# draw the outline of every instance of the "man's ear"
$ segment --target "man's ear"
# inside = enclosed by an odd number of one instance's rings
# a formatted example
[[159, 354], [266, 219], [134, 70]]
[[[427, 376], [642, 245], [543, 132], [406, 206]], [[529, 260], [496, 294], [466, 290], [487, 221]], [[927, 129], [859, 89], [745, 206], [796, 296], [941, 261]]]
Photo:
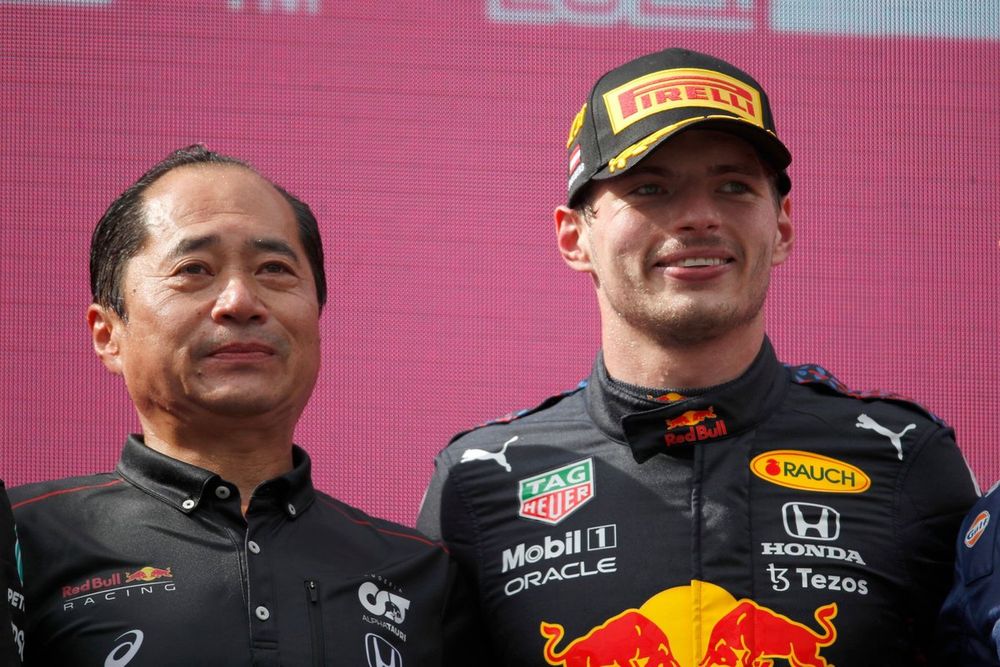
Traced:
[[108, 370], [117, 375], [122, 375], [122, 362], [120, 354], [120, 338], [124, 333], [125, 322], [111, 309], [94, 303], [87, 309], [87, 322], [91, 332], [94, 351]]
[[592, 266], [587, 236], [588, 226], [583, 214], [577, 210], [563, 205], [556, 208], [554, 214], [559, 252], [568, 266], [576, 271], [592, 273]]
[[790, 254], [794, 245], [794, 229], [791, 220], [791, 199], [786, 195], [781, 201], [778, 212], [776, 235], [776, 242], [772, 256], [772, 266], [776, 266], [784, 262]]

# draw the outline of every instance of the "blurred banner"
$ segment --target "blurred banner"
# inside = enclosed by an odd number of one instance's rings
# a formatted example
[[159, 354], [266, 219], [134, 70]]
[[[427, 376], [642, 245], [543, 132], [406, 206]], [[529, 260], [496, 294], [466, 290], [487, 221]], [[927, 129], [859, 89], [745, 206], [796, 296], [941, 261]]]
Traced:
[[571, 387], [587, 375], [599, 342], [597, 314], [590, 280], [565, 268], [557, 254], [551, 212], [565, 197], [565, 140], [572, 119], [597, 75], [638, 54], [681, 45], [729, 59], [756, 75], [771, 96], [780, 133], [792, 152], [793, 216], [798, 236], [793, 258], [776, 272], [768, 314], [771, 337], [785, 362], [820, 362], [854, 389], [889, 389], [913, 397], [956, 427], [958, 438], [984, 487], [1000, 476], [997, 331], [1000, 278], [1000, 2], [817, 0], [456, 0], [435, 2], [306, 0], [0, 0], [2, 262], [7, 276], [0, 284], [1, 474], [9, 484], [112, 468], [125, 434], [138, 426], [121, 381], [107, 374], [94, 356], [83, 316], [89, 301], [87, 262], [90, 231], [111, 200], [149, 166], [177, 147], [197, 142], [246, 159], [312, 205], [324, 230], [331, 297], [323, 317], [325, 368], [296, 438], [314, 455], [317, 486], [372, 512], [411, 523], [436, 454], [453, 433]]

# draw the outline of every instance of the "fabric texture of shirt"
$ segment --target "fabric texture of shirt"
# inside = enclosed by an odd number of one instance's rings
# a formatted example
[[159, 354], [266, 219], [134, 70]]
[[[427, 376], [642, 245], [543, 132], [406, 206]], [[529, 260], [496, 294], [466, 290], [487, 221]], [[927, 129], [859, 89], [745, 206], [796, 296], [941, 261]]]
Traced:
[[128, 439], [115, 472], [12, 488], [11, 499], [19, 527], [28, 610], [26, 664], [122, 667], [126, 665], [341, 665], [353, 667], [413, 667], [464, 664], [466, 634], [454, 569], [442, 547], [413, 530], [369, 516], [312, 488], [309, 456], [297, 446], [293, 451], [294, 470], [258, 486], [243, 517], [237, 488], [214, 473], [162, 455], [134, 436]]
[[853, 667], [911, 667], [924, 663], [931, 628], [947, 588], [954, 560], [952, 543], [962, 517], [979, 495], [973, 478], [954, 440], [952, 430], [912, 403], [886, 395], [854, 394], [819, 366], [781, 366], [767, 341], [744, 375], [719, 387], [659, 396], [636, 396], [611, 382], [600, 356], [589, 380], [580, 389], [549, 399], [536, 408], [457, 436], [441, 454], [417, 524], [427, 535], [441, 536], [476, 587], [499, 665], [659, 665], [671, 667], [766, 664]]

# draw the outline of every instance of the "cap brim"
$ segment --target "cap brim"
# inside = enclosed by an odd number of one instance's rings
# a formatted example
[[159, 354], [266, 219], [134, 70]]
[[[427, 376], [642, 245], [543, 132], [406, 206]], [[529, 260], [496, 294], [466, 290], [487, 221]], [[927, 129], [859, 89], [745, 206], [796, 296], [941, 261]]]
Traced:
[[777, 175], [777, 188], [782, 196], [790, 191], [791, 183], [786, 171], [791, 162], [791, 154], [779, 139], [759, 126], [736, 117], [728, 118], [715, 116], [711, 118], [694, 119], [690, 122], [679, 124], [676, 129], [660, 136], [650, 143], [644, 153], [628, 160], [624, 167], [620, 167], [612, 171], [608, 164], [592, 176], [590, 180], [602, 180], [615, 177], [627, 171], [647, 158], [662, 143], [679, 134], [692, 128], [717, 130], [733, 134], [745, 140], [753, 146], [762, 160], [774, 169]]

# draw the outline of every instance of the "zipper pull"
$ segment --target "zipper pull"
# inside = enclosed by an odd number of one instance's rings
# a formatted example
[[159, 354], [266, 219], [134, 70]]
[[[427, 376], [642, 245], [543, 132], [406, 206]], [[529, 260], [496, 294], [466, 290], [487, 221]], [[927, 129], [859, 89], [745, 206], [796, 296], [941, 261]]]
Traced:
[[315, 580], [309, 580], [305, 583], [308, 589], [309, 597], [310, 601], [314, 603], [318, 602], [319, 597], [318, 594], [318, 589]]

